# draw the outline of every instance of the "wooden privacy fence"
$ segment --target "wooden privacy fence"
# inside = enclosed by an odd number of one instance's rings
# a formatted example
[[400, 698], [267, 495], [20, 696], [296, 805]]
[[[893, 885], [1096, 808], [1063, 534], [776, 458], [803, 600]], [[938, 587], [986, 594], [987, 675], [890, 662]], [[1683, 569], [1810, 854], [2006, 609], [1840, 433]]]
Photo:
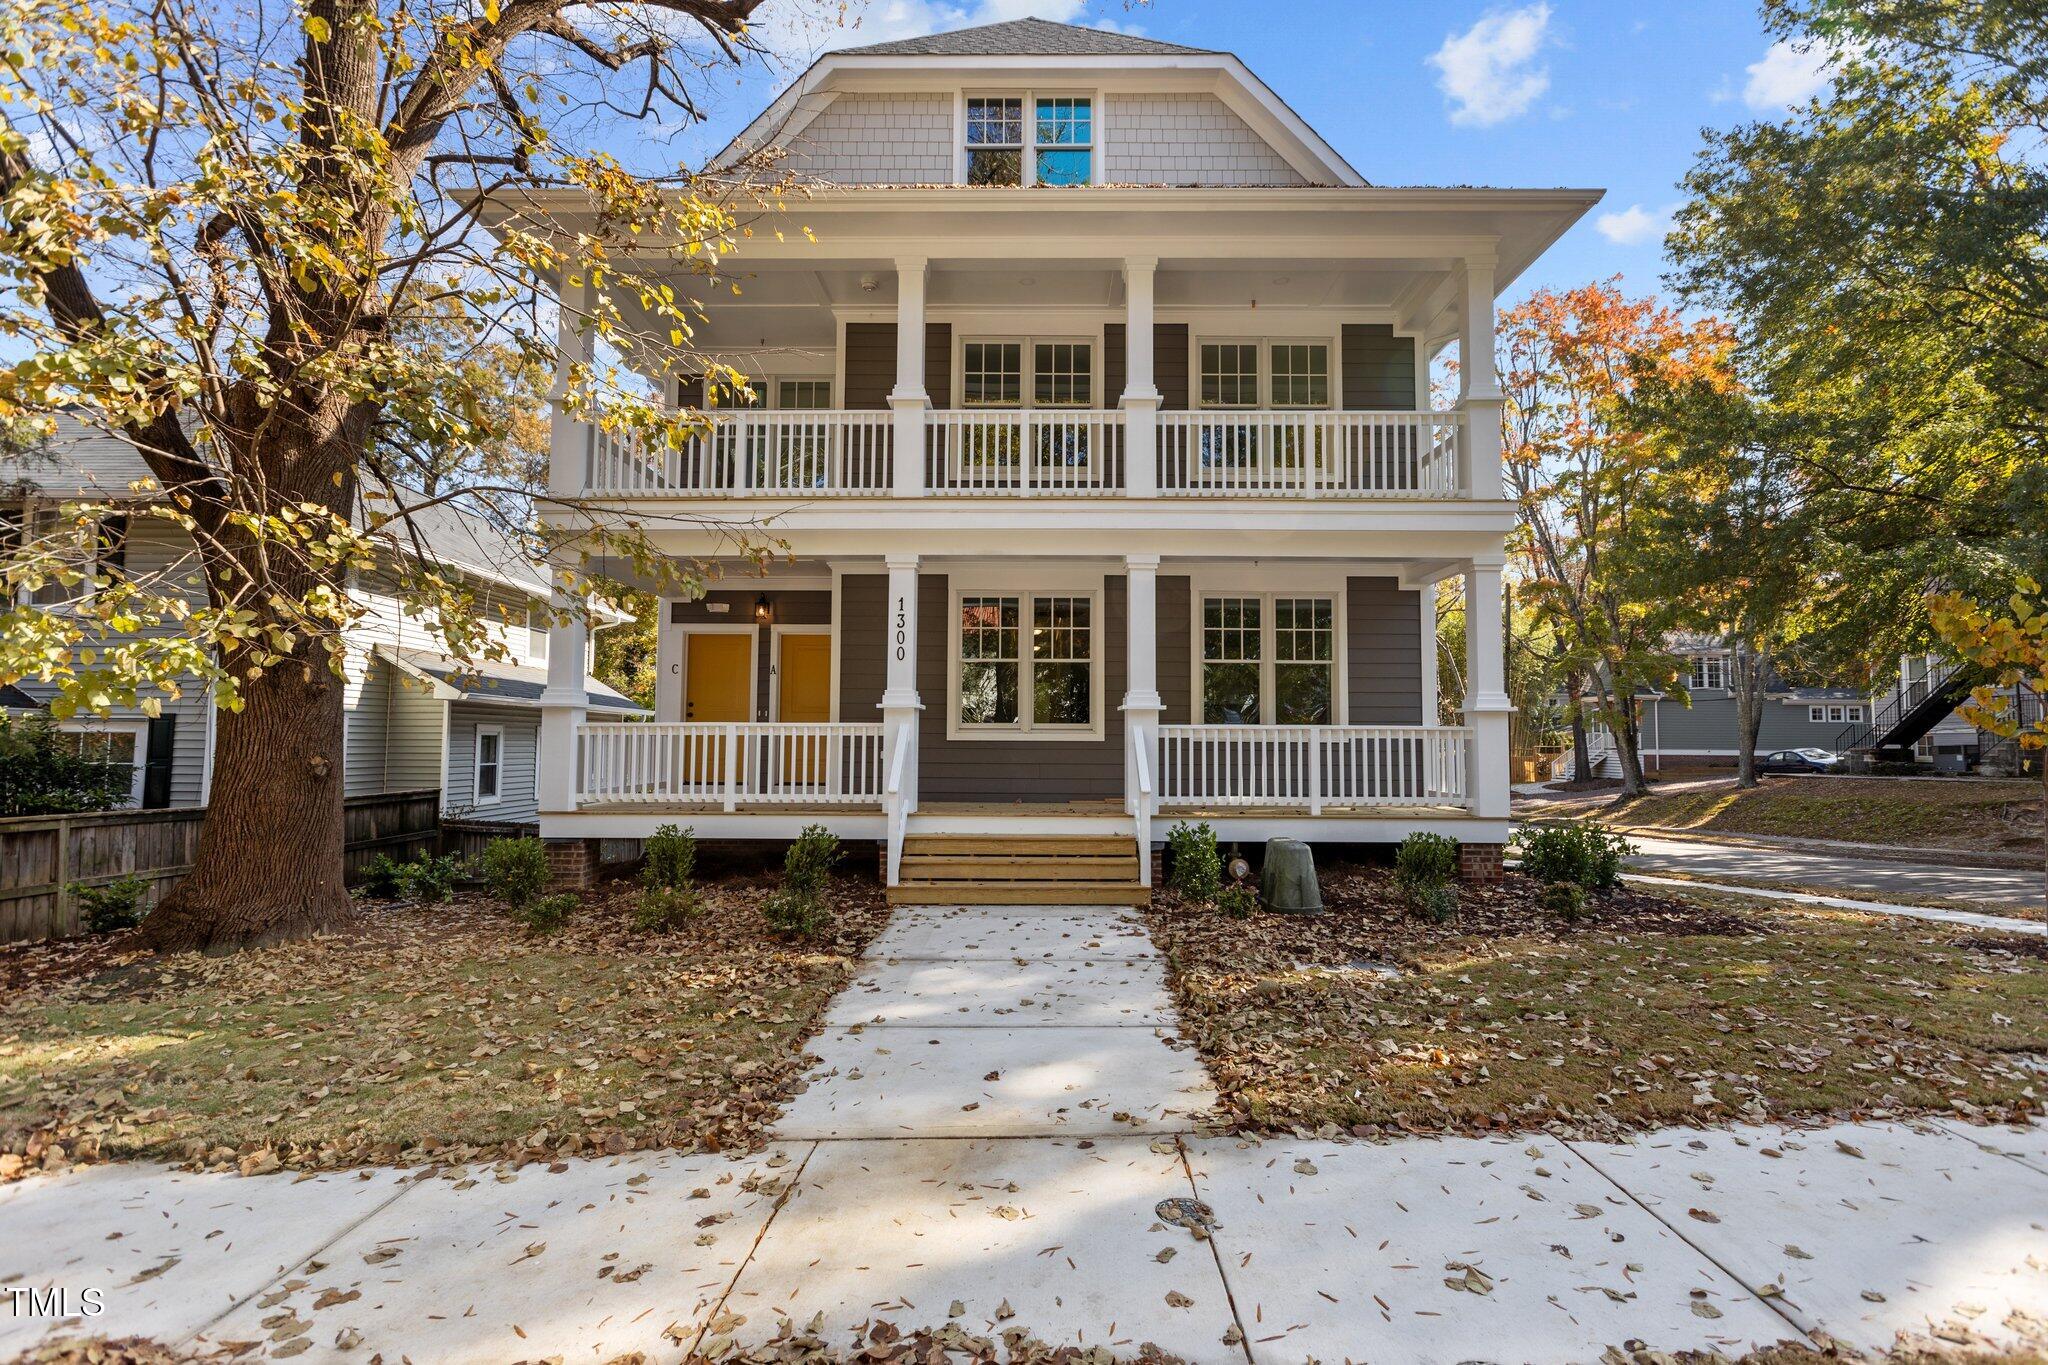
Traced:
[[[205, 807], [0, 818], [0, 941], [19, 941], [77, 934], [82, 928], [71, 885], [102, 886], [132, 874], [146, 883], [142, 905], [153, 906], [192, 866]], [[344, 809], [345, 869], [351, 879], [380, 853], [402, 861], [435, 849], [438, 842], [438, 788], [347, 798]]]

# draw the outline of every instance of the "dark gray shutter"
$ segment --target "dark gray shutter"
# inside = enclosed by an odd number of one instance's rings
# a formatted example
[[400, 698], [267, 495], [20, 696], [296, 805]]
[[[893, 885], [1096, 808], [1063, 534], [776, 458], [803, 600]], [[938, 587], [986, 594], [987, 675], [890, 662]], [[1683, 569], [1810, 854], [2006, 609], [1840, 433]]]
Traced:
[[171, 784], [176, 725], [176, 716], [161, 716], [148, 720], [147, 747], [141, 804], [144, 809], [161, 809], [169, 807], [171, 800]]

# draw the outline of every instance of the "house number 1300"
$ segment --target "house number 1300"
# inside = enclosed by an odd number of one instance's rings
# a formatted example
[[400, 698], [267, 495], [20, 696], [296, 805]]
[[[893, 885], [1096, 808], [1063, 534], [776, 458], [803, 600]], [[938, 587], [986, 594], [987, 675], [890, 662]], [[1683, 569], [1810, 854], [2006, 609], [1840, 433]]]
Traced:
[[903, 662], [907, 657], [907, 612], [905, 599], [899, 595], [895, 628], [895, 659]]

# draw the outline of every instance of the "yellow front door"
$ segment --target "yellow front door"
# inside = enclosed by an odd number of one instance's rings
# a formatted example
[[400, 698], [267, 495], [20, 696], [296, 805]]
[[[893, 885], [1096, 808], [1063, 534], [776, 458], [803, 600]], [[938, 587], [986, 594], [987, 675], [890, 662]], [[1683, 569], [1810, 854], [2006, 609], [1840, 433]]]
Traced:
[[[777, 662], [778, 676], [778, 720], [785, 723], [828, 723], [831, 717], [830, 694], [831, 639], [827, 634], [789, 634], [780, 636]], [[822, 736], [798, 736], [785, 739], [783, 770], [786, 781], [801, 785], [823, 785], [828, 777], [829, 741]]]
[[[752, 704], [750, 695], [752, 634], [703, 633], [693, 632], [688, 635], [683, 719], [699, 723], [745, 722], [752, 718]], [[693, 751], [685, 756], [694, 782], [718, 782], [725, 770], [725, 753], [723, 736], [691, 745]]]

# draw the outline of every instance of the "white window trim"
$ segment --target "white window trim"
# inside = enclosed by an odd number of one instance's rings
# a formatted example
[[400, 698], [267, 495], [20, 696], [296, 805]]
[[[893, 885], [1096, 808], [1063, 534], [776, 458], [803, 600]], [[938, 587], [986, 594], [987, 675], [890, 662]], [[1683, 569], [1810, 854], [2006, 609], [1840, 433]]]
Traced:
[[[1020, 151], [1020, 188], [1037, 188], [1035, 154], [1041, 149], [1036, 141], [1036, 100], [1041, 97], [1090, 100], [1091, 115], [1090, 174], [1088, 185], [1104, 185], [1104, 99], [1098, 89], [988, 87], [962, 88], [955, 98], [953, 137], [954, 153], [954, 184], [968, 186], [967, 106], [969, 99], [1021, 99], [1023, 116], [1023, 140]], [[1067, 144], [1050, 144], [1054, 151]]]
[[[1276, 620], [1273, 602], [1281, 598], [1327, 598], [1332, 604], [1332, 727], [1349, 725], [1347, 608], [1346, 589], [1311, 586], [1240, 587], [1228, 583], [1202, 580], [1191, 584], [1191, 608], [1189, 721], [1194, 724], [1208, 724], [1204, 717], [1204, 631], [1206, 599], [1232, 597], [1261, 601], [1260, 711], [1268, 718], [1276, 714]], [[1280, 722], [1268, 719], [1260, 725], [1274, 725]], [[1423, 724], [1434, 723], [1425, 715]]]
[[148, 761], [148, 720], [81, 717], [57, 722], [54, 729], [69, 733], [130, 733], [135, 736], [133, 769], [130, 791], [125, 807], [139, 808], [142, 802]]
[[[1725, 653], [1705, 653], [1692, 656], [1688, 673], [1689, 686], [1707, 691], [1730, 690], [1731, 658]], [[1719, 681], [1713, 681], [1713, 673], [1718, 670], [1720, 676]], [[1695, 682], [1695, 677], [1704, 680]]]
[[[1084, 587], [1041, 586], [1029, 589], [949, 585], [948, 660], [946, 734], [952, 740], [1088, 741], [1104, 739], [1104, 693], [1107, 683], [1104, 650], [1103, 590], [1099, 579]], [[1031, 650], [1030, 635], [1035, 600], [1042, 597], [1086, 598], [1090, 604], [1090, 719], [1087, 725], [1034, 725], [1032, 721]], [[959, 720], [962, 685], [961, 604], [965, 597], [1013, 596], [1019, 600], [1019, 717], [1010, 725], [967, 725]]]
[[[505, 728], [503, 724], [477, 724], [473, 731], [471, 804], [478, 807], [501, 804], [504, 798], [505, 744]], [[497, 739], [497, 755], [494, 763], [495, 773], [494, 793], [487, 798], [481, 794], [481, 774], [485, 765], [483, 761], [483, 739], [488, 734]]]
[[[1310, 334], [1245, 335], [1228, 333], [1191, 335], [1189, 361], [1189, 398], [1193, 409], [1222, 412], [1275, 411], [1300, 412], [1340, 411], [1341, 407], [1342, 374], [1341, 333], [1320, 335]], [[1273, 398], [1273, 381], [1270, 348], [1276, 345], [1324, 346], [1328, 370], [1326, 400], [1322, 405], [1278, 405]], [[1202, 391], [1202, 347], [1206, 345], [1251, 345], [1255, 353], [1255, 399], [1250, 406], [1206, 403]]]

